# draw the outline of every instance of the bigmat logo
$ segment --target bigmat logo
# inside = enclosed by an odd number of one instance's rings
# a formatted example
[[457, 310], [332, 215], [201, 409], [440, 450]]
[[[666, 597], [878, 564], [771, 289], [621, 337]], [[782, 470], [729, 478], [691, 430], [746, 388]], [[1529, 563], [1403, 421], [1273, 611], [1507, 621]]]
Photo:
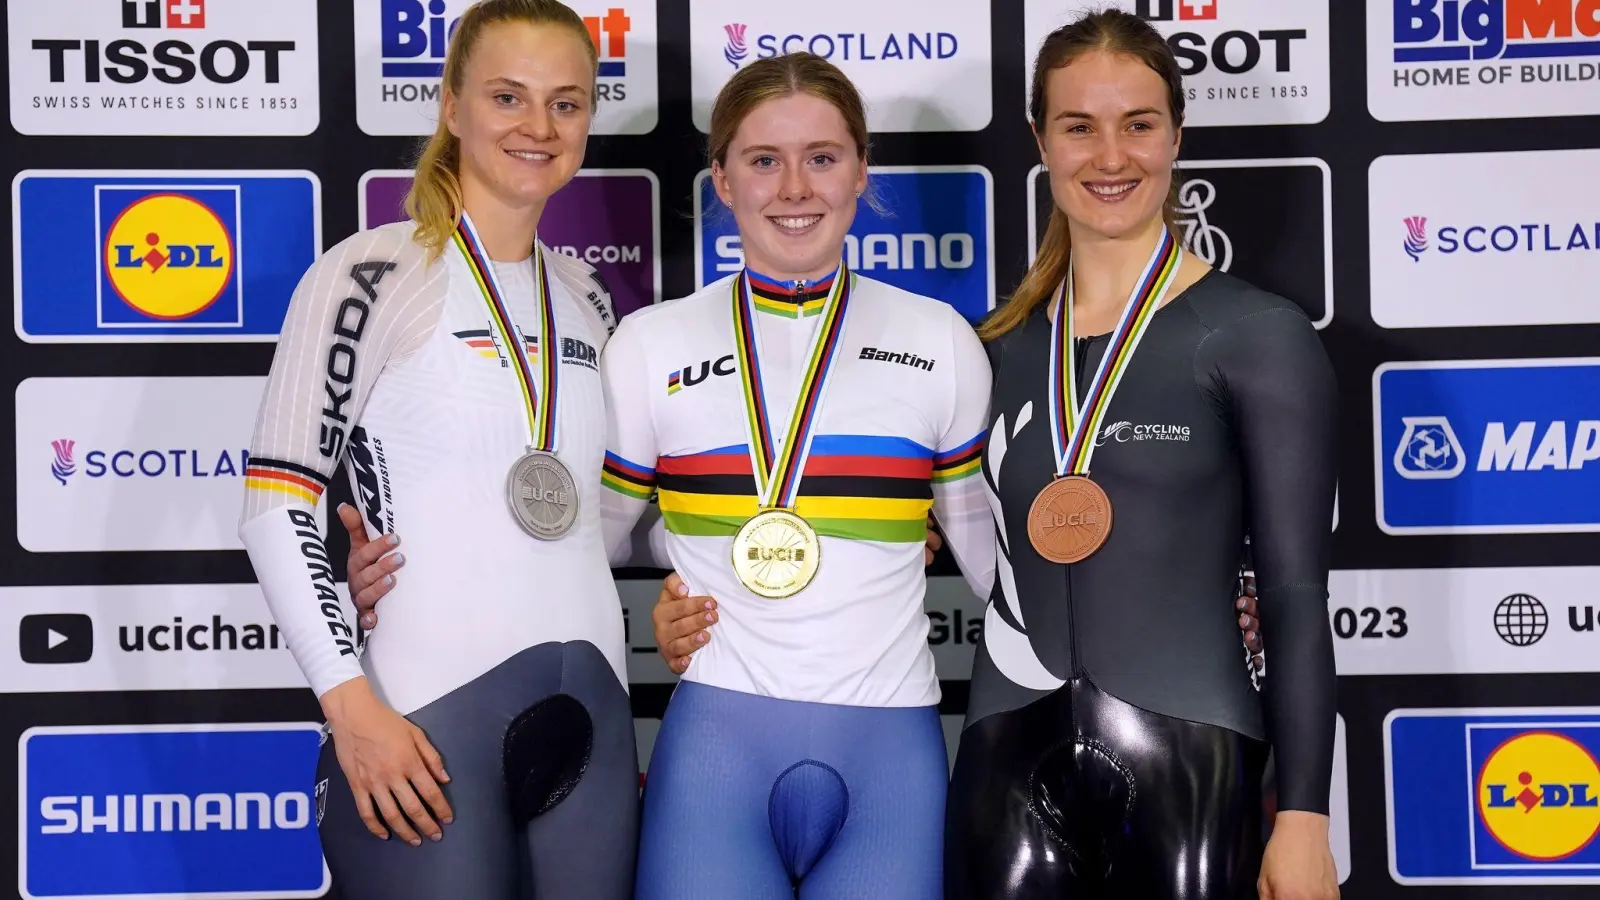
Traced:
[[18, 174], [12, 184], [16, 334], [28, 342], [86, 342], [275, 341], [298, 279], [321, 251], [320, 182], [309, 171], [133, 171], [27, 170]]
[[[1571, 150], [1381, 156], [1369, 168], [1370, 293], [1373, 319], [1383, 327], [1400, 328], [1600, 323], [1600, 304], [1594, 300], [1595, 273], [1600, 272], [1600, 193], [1571, 189], [1571, 184], [1600, 184], [1600, 150]], [[1553, 181], [1549, 172], [1560, 172], [1569, 177]]]
[[[1333, 318], [1331, 174], [1326, 162], [1316, 158], [1184, 161], [1181, 166], [1177, 214], [1178, 236], [1186, 248], [1214, 267], [1298, 303], [1319, 330]], [[1054, 205], [1049, 179], [1040, 165], [1029, 172], [1029, 259], [1030, 265]]]
[[1600, 358], [1407, 362], [1381, 365], [1373, 375], [1376, 509], [1379, 527], [1389, 534], [1600, 532], [1600, 408]]
[[[579, 169], [578, 176], [550, 198], [540, 222], [540, 240], [553, 249], [593, 265], [610, 290], [617, 318], [661, 299], [661, 248], [658, 180], [654, 173], [645, 169]], [[402, 204], [413, 179], [410, 170], [371, 170], [362, 176], [359, 189], [360, 222], [363, 229], [406, 219]]]
[[319, 120], [317, 5], [315, 0], [101, 0], [95, 3], [50, 1], [9, 3], [11, 122], [24, 135], [306, 135], [316, 130]]
[[[355, 44], [358, 125], [368, 135], [430, 135], [436, 127], [440, 102], [439, 87], [449, 39], [472, 0], [354, 0]], [[599, 57], [595, 98], [598, 105], [591, 127], [592, 134], [643, 134], [654, 130], [658, 120], [658, 76], [655, 2], [575, 1], [567, 4], [582, 17]]]
[[16, 431], [17, 541], [31, 552], [90, 552], [132, 550], [240, 550], [236, 524], [243, 499], [243, 474], [265, 377], [28, 378], [16, 387]]
[[1385, 121], [1505, 118], [1600, 114], [1600, 7], [1587, 0], [1367, 0], [1368, 104], [1373, 117]]
[[[947, 301], [970, 321], [976, 322], [993, 308], [994, 268], [991, 174], [982, 166], [873, 166], [869, 180], [892, 215], [878, 216], [865, 202], [859, 203], [845, 246], [847, 264], [856, 272], [915, 293]], [[733, 216], [718, 202], [708, 170], [701, 170], [695, 186], [696, 285], [702, 287], [743, 267], [743, 254]]]
[[874, 132], [975, 131], [987, 128], [992, 116], [990, 15], [987, 3], [929, 3], [918, 0], [815, 0], [802, 4], [751, 3], [746, 0], [695, 0], [690, 9], [690, 39], [693, 116], [697, 128], [707, 132], [712, 104], [721, 87], [746, 62], [804, 50], [831, 60], [857, 85], [866, 102], [869, 129]]
[[313, 722], [258, 724], [33, 727], [22, 733], [18, 747], [19, 806], [18, 890], [24, 898], [320, 897], [332, 883], [317, 837], [318, 810], [313, 785], [321, 728]]
[[1484, 884], [1513, 885], [1600, 884], [1600, 708], [1530, 708], [1522, 709], [1404, 709], [1392, 711], [1384, 721], [1390, 874], [1401, 885]]
[[[1179, 62], [1187, 95], [1186, 125], [1208, 126], [1317, 123], [1326, 118], [1330, 107], [1329, 1], [1321, 0], [1287, 3], [1280, 0], [1117, 0], [1108, 4], [1136, 14], [1151, 22], [1166, 38]], [[1025, 0], [1025, 48], [1030, 62], [1050, 32], [1077, 17], [1085, 3], [1063, 0]]]

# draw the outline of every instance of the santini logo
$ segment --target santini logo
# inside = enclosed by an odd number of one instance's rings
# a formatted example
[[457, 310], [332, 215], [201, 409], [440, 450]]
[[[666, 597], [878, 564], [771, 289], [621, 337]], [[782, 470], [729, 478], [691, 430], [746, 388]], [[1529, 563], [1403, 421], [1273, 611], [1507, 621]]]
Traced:
[[881, 350], [873, 347], [865, 347], [860, 350], [859, 359], [896, 363], [932, 372], [936, 361], [929, 359], [924, 359], [912, 353], [906, 352], [893, 352]]

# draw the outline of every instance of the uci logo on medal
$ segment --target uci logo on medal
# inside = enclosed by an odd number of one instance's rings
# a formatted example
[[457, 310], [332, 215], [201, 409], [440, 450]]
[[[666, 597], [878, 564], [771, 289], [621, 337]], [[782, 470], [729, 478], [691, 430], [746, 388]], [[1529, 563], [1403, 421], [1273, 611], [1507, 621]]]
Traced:
[[[232, 233], [219, 214], [206, 200], [222, 200], [231, 206], [234, 199], [227, 190], [145, 194], [138, 190], [114, 192], [126, 195], [132, 201], [123, 206], [105, 232], [102, 257], [106, 287], [134, 312], [156, 320], [184, 320], [209, 310], [230, 288], [237, 290], [234, 278], [236, 252]], [[119, 318], [115, 311], [107, 315], [109, 305], [102, 296], [102, 318]]]
[[1534, 861], [1562, 860], [1591, 844], [1600, 830], [1600, 768], [1592, 751], [1570, 737], [1556, 732], [1537, 731], [1517, 734], [1491, 750], [1478, 778], [1478, 812], [1483, 825], [1498, 843], [1513, 854]]

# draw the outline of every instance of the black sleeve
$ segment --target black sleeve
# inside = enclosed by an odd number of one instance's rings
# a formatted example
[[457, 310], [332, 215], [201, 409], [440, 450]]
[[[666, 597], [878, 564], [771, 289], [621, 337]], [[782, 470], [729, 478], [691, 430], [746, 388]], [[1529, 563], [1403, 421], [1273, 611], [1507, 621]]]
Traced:
[[1213, 373], [1225, 391], [1244, 468], [1246, 515], [1257, 587], [1261, 632], [1269, 667], [1262, 690], [1268, 731], [1276, 756], [1279, 809], [1327, 814], [1337, 702], [1336, 673], [1327, 610], [1333, 496], [1337, 475], [1336, 450], [1337, 388], [1332, 366], [1314, 328], [1299, 310], [1285, 306], [1252, 312], [1214, 333]]

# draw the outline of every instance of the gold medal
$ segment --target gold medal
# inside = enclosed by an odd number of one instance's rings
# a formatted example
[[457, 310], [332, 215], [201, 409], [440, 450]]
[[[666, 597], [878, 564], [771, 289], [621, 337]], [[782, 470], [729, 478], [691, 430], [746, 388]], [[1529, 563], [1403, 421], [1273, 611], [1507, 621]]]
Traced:
[[739, 581], [754, 594], [771, 599], [782, 599], [793, 595], [804, 589], [816, 575], [820, 562], [820, 542], [814, 529], [805, 519], [787, 509], [768, 509], [747, 520], [734, 537], [732, 548], [732, 562]]

